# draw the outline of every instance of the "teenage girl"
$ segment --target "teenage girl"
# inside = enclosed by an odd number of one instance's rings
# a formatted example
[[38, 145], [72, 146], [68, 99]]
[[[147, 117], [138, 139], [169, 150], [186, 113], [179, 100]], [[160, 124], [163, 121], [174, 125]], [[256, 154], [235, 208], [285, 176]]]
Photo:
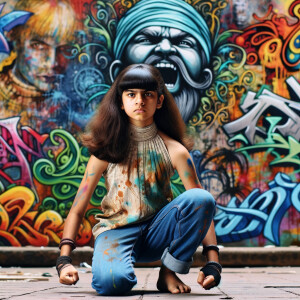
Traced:
[[[76, 283], [79, 279], [77, 270], [72, 266], [70, 255], [75, 246], [75, 241], [80, 224], [90, 199], [102, 175], [105, 179], [107, 193], [101, 204], [102, 213], [95, 216], [99, 222], [92, 228], [95, 241], [92, 268], [92, 286], [100, 295], [123, 295], [130, 291], [137, 281], [134, 271], [134, 262], [149, 262], [161, 259], [162, 265], [156, 287], [161, 291], [175, 293], [189, 293], [192, 289], [180, 280], [175, 273], [184, 274], [188, 273], [192, 263], [192, 256], [202, 242], [208, 263], [200, 270], [197, 281], [205, 290], [219, 285], [222, 268], [218, 260], [219, 250], [217, 246], [213, 220], [215, 201], [210, 193], [202, 189], [197, 177], [192, 160], [187, 149], [189, 145], [185, 136], [185, 126], [173, 97], [167, 89], [160, 73], [154, 66], [143, 64], [136, 64], [128, 67], [121, 72], [103, 99], [82, 137], [83, 143], [91, 154], [85, 173], [72, 207], [65, 222], [63, 237], [60, 243], [61, 255], [57, 261], [57, 269], [61, 283], [69, 285]], [[176, 169], [186, 190], [174, 200], [172, 194], [170, 180]]]

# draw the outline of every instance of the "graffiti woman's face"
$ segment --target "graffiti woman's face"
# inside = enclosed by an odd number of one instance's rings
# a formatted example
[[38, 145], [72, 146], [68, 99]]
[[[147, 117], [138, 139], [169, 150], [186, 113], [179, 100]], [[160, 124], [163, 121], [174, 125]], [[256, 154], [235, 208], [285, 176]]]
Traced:
[[35, 86], [38, 90], [46, 92], [52, 89], [57, 78], [57, 75], [64, 73], [67, 65], [67, 60], [65, 55], [69, 47], [64, 43], [58, 43], [52, 38], [43, 38], [39, 37], [37, 38], [32, 38], [18, 44], [18, 48], [17, 50], [18, 54], [14, 71], [16, 76], [25, 83], [32, 86]]
[[[194, 37], [187, 33], [178, 29], [158, 26], [152, 26], [141, 30], [130, 42], [127, 46], [122, 60], [127, 65], [138, 63], [148, 63], [157, 67], [161, 72], [168, 88], [170, 92], [175, 93], [179, 90], [181, 77], [182, 68], [186, 69], [192, 79], [198, 79], [202, 68], [202, 63], [199, 49], [197, 41]], [[172, 60], [172, 56], [177, 56], [181, 64], [181, 68]]]

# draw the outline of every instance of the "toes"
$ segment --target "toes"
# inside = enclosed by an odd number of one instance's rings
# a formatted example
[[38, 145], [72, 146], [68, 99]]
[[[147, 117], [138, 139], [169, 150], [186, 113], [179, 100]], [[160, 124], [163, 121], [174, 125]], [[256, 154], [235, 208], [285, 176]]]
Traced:
[[173, 288], [175, 289], [170, 289], [170, 291], [172, 294], [176, 294], [181, 293], [180, 289], [178, 288]]
[[190, 293], [191, 289], [190, 287], [184, 284], [180, 284], [179, 286], [178, 284], [178, 288], [180, 292], [181, 293]]
[[178, 287], [180, 291], [180, 293], [185, 293], [185, 291], [184, 286], [180, 285], [178, 286], [180, 287]]
[[183, 286], [184, 292], [185, 293], [190, 293], [191, 289], [189, 286], [185, 285]]

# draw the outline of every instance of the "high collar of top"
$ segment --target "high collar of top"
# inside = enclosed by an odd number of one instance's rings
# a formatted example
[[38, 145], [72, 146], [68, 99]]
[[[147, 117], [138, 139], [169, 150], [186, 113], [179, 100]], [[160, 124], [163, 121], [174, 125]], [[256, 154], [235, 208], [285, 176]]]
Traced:
[[156, 125], [154, 122], [150, 125], [145, 127], [138, 127], [132, 124], [130, 124], [130, 138], [134, 141], [140, 142], [152, 139], [153, 138], [157, 135], [158, 130]]

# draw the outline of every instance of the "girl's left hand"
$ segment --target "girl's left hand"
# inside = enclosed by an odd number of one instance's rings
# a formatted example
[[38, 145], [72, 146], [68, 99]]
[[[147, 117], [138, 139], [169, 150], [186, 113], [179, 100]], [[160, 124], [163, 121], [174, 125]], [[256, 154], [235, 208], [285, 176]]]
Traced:
[[198, 276], [197, 281], [204, 289], [208, 290], [216, 286], [215, 280], [213, 275], [209, 275], [205, 277], [204, 273], [201, 271], [200, 271]]

